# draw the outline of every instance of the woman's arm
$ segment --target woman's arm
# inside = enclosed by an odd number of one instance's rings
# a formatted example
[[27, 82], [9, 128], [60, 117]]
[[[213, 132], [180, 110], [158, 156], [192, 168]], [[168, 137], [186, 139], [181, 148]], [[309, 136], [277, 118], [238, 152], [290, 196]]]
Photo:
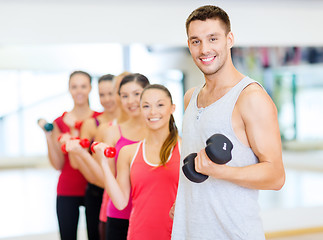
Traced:
[[89, 118], [84, 121], [80, 130], [80, 138], [85, 138], [91, 141], [93, 139], [94, 139], [97, 126], [94, 118]]
[[131, 156], [134, 154], [132, 145], [123, 147], [119, 153], [117, 164], [117, 180], [111, 170], [109, 165], [109, 161], [114, 161], [114, 159], [104, 157], [104, 149], [109, 146], [100, 142], [95, 148], [96, 153], [97, 157], [101, 160], [101, 164], [104, 175], [105, 188], [113, 203], [117, 209], [121, 210], [125, 208], [128, 204], [130, 196], [131, 185], [130, 180], [130, 162], [132, 158]]
[[87, 180], [89, 182], [98, 186], [103, 187], [104, 187], [103, 181], [99, 181], [97, 180], [97, 176], [93, 173], [92, 168], [95, 168], [91, 165], [97, 165], [98, 169], [98, 171], [103, 177], [102, 171], [100, 167], [96, 162], [88, 151], [89, 150], [84, 148], [79, 144], [79, 140], [70, 140], [66, 142], [66, 151], [68, 152], [70, 161], [72, 167], [79, 170]]
[[65, 162], [64, 155], [61, 150], [61, 145], [68, 137], [69, 139], [69, 134], [63, 134], [66, 135], [61, 138], [60, 142], [57, 140], [61, 133], [60, 132], [56, 123], [54, 121], [54, 128], [52, 132], [45, 132], [46, 139], [47, 143], [48, 153], [48, 157], [51, 164], [56, 170], [61, 170]]
[[[103, 188], [104, 186], [104, 176], [101, 165], [101, 162], [96, 160], [97, 158], [95, 153], [90, 154], [89, 152], [82, 148], [76, 144], [70, 147], [76, 149], [69, 149], [67, 150], [72, 151], [69, 158], [73, 161], [73, 165], [77, 167], [88, 181], [93, 184], [94, 184]], [[104, 135], [106, 143], [110, 146], [114, 146], [117, 141], [120, 137], [119, 133], [118, 128], [114, 127], [109, 127], [107, 124], [103, 129], [102, 127], [100, 132], [103, 139]], [[114, 161], [109, 161], [109, 166], [114, 176], [115, 174], [115, 170], [116, 166]], [[85, 137], [86, 130], [81, 137]], [[78, 155], [74, 159], [73, 155]], [[94, 138], [96, 141], [96, 134]], [[92, 123], [95, 124], [94, 120]]]
[[[77, 141], [72, 140], [67, 143], [66, 148], [69, 153], [70, 162], [72, 167], [79, 170], [87, 180], [87, 181], [100, 187], [104, 187], [103, 176], [102, 170], [100, 165], [99, 165], [88, 151], [88, 149], [85, 149], [80, 146]], [[90, 142], [95, 136], [96, 124], [94, 118], [89, 119], [85, 120], [81, 128], [81, 132], [80, 139], [87, 138]]]

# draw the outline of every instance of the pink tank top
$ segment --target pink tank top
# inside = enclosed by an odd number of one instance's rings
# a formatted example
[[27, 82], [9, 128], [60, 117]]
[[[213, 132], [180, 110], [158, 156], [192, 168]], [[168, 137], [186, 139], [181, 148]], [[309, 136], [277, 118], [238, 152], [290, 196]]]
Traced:
[[[107, 216], [111, 218], [128, 219], [129, 219], [132, 208], [132, 202], [130, 197], [129, 200], [127, 207], [121, 211], [116, 208], [112, 202], [110, 198], [109, 200], [107, 210]], [[116, 166], [117, 164], [118, 155], [122, 147], [128, 145], [133, 144], [139, 142], [137, 141], [133, 141], [123, 137], [120, 127], [121, 126], [117, 126], [119, 127], [120, 137], [115, 146], [116, 150], [115, 160]]]
[[175, 145], [167, 163], [163, 166], [157, 166], [153, 165], [146, 160], [145, 153], [145, 141], [141, 141], [139, 145], [131, 166], [130, 175], [132, 194], [132, 199], [133, 207], [129, 223], [128, 240], [152, 240], [164, 240], [171, 239], [172, 224], [173, 222], [169, 216], [169, 212], [175, 200], [178, 186], [180, 162], [179, 142]]

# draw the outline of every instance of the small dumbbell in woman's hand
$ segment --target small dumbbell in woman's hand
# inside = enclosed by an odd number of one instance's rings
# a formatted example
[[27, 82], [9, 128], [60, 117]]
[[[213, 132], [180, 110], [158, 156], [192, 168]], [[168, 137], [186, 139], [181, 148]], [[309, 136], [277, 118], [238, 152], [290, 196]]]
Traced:
[[54, 126], [52, 123], [48, 123], [46, 120], [41, 118], [40, 120], [39, 118], [37, 122], [38, 124], [43, 130], [47, 132], [51, 132], [53, 130]]
[[[115, 147], [106, 147], [104, 150], [104, 154], [107, 158], [111, 158], [115, 157], [116, 153], [116, 151]], [[101, 142], [93, 142], [91, 146], [91, 152], [94, 153], [95, 153], [95, 146], [99, 144]]]
[[[72, 140], [79, 140], [79, 144], [81, 147], [86, 149], [90, 147], [90, 141], [87, 139], [86, 138], [82, 139], [81, 139], [77, 137], [69, 139]], [[69, 152], [66, 149], [66, 143], [64, 143], [61, 145], [61, 149], [64, 154], [66, 154]]]

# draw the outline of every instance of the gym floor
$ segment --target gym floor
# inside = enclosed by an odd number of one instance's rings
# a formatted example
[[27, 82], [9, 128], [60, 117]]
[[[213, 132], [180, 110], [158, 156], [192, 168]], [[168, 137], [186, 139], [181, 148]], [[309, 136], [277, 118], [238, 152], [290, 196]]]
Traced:
[[[38, 168], [28, 168], [6, 169], [0, 170], [0, 190], [1, 194], [0, 203], [0, 239], [3, 240], [41, 240], [59, 240], [55, 208], [56, 186], [59, 173], [50, 167], [40, 167]], [[286, 183], [283, 189], [279, 192], [271, 191], [260, 191], [260, 196], [259, 200], [261, 207], [261, 214], [263, 218], [264, 226], [266, 232], [283, 232], [287, 229], [293, 229], [297, 230], [288, 237], [277, 237], [277, 234], [266, 239], [287, 240], [314, 240], [323, 239], [322, 216], [323, 208], [323, 192], [318, 189], [321, 189], [323, 178], [323, 172], [311, 172], [292, 169], [286, 169], [287, 174]], [[87, 240], [85, 226], [84, 209], [82, 209], [79, 225], [79, 240]], [[312, 233], [299, 231], [298, 229], [320, 227], [322, 228], [322, 233]]]

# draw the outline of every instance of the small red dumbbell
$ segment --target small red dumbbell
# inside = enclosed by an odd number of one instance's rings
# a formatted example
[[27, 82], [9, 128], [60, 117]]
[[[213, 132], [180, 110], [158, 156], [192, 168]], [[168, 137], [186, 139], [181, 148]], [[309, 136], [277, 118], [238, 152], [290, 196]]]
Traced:
[[[85, 139], [80, 139], [77, 137], [73, 138], [70, 139], [72, 140], [79, 139], [79, 144], [84, 148], [89, 148], [90, 146], [90, 141], [88, 139], [84, 138]], [[66, 144], [65, 143], [61, 145], [61, 149], [64, 154], [67, 154], [66, 148]]]
[[[104, 150], [104, 154], [107, 158], [111, 158], [115, 157], [116, 153], [116, 151], [115, 147], [108, 147]], [[100, 143], [98, 142], [93, 142], [91, 146], [91, 152], [94, 153], [95, 153], [94, 146], [96, 146], [96, 145]]]

